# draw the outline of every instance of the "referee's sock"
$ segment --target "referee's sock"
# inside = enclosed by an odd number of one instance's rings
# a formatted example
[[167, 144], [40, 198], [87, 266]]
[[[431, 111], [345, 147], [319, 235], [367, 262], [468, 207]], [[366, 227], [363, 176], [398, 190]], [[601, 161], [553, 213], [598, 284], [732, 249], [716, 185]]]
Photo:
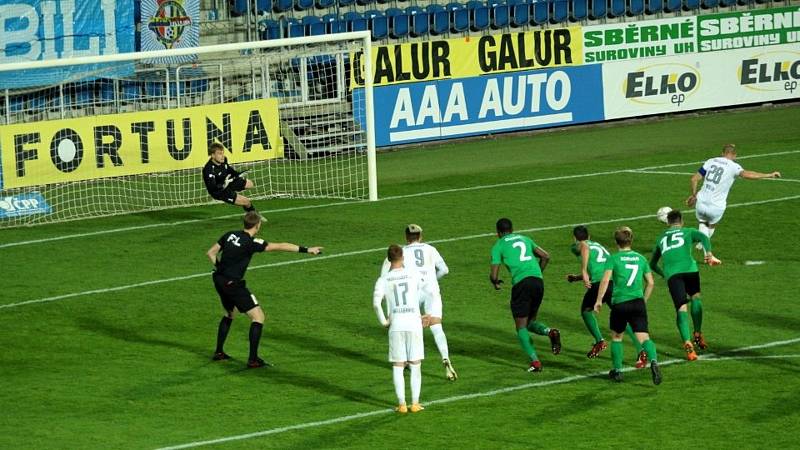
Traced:
[[251, 322], [249, 333], [250, 346], [249, 361], [253, 361], [257, 360], [258, 356], [258, 348], [262, 332], [263, 324], [256, 322]]
[[232, 323], [232, 318], [224, 315], [219, 324], [218, 331], [216, 349], [216, 353], [223, 353], [223, 347]]

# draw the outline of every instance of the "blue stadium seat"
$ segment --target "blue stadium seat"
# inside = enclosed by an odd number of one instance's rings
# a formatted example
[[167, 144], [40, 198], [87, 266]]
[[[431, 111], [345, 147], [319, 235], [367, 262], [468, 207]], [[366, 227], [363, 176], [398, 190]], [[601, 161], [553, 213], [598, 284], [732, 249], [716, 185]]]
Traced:
[[683, 4], [682, 6], [683, 10], [690, 11], [699, 9], [700, 7], [701, 0], [683, 0]]
[[377, 3], [382, 5], [386, 4], [391, 3], [394, 1], [392, 0], [377, 0]]
[[282, 38], [281, 23], [275, 20], [268, 19], [263, 21], [262, 20], [263, 28], [261, 38], [265, 40], [278, 39]]
[[189, 81], [187, 91], [188, 94], [193, 95], [201, 94], [207, 92], [209, 89], [209, 80], [205, 78], [199, 79]]
[[140, 83], [133, 81], [122, 81], [121, 90], [121, 100], [126, 101], [133, 101], [141, 99], [141, 89], [142, 87]]
[[628, 0], [627, 13], [628, 16], [636, 16], [643, 15], [645, 10], [645, 0]]
[[315, 1], [313, 0], [296, 0], [294, 6], [295, 10], [301, 11], [313, 8], [315, 5]]
[[293, 0], [276, 0], [273, 4], [274, 12], [280, 13], [292, 10], [294, 8], [294, 4]]
[[663, 0], [646, 0], [646, 5], [645, 10], [647, 14], [655, 14], [659, 13], [663, 10], [664, 4]]
[[[93, 84], [89, 85], [83, 85], [72, 88], [69, 93], [69, 103], [79, 106], [84, 106], [92, 104], [94, 100], [94, 85]], [[162, 90], [163, 88], [163, 84], [161, 84]]]
[[333, 13], [322, 15], [322, 21], [326, 31], [326, 34], [330, 34], [342, 32], [347, 30], [342, 28], [345, 23], [340, 19], [338, 15]]
[[609, 0], [609, 7], [607, 13], [607, 17], [619, 17], [625, 14], [627, 9], [626, 0]]
[[351, 7], [355, 4], [355, 0], [338, 0], [339, 7]]
[[415, 6], [406, 7], [406, 13], [410, 16], [411, 24], [410, 34], [414, 37], [423, 36], [429, 34], [429, 16], [422, 8]]
[[247, 14], [247, 0], [234, 0], [231, 5], [231, 12], [235, 15], [239, 16]]
[[736, 0], [720, 0], [720, 6], [724, 7], [728, 7], [736, 5]]
[[530, 21], [530, 6], [527, 0], [508, 0], [508, 4], [510, 9], [510, 22], [512, 26], [517, 27], [528, 25]]
[[567, 21], [569, 16], [569, 0], [551, 0], [551, 7], [550, 22], [554, 24], [562, 23]]
[[471, 29], [474, 31], [480, 31], [488, 29], [490, 24], [489, 9], [484, 3], [476, 0], [469, 0], [466, 5], [470, 15]]
[[450, 14], [451, 32], [458, 33], [469, 31], [470, 21], [470, 11], [461, 4], [456, 2], [446, 4], [446, 8]]
[[360, 5], [361, 6], [366, 6], [371, 4], [375, 2], [375, 0], [356, 0], [356, 4]]
[[305, 31], [304, 26], [300, 20], [293, 18], [286, 18], [285, 21], [285, 29], [286, 37], [292, 38], [293, 37], [302, 37], [305, 35]]
[[304, 34], [307, 36], [311, 36], [322, 35], [326, 34], [326, 25], [323, 21], [321, 17], [312, 15], [308, 15], [310, 16], [305, 16], [300, 20], [304, 28]]
[[430, 34], [439, 35], [449, 32], [450, 28], [450, 13], [442, 5], [434, 4], [426, 6], [425, 10], [428, 14], [430, 19]]
[[[109, 80], [103, 80], [98, 83], [99, 88], [98, 93], [98, 97], [101, 102], [114, 102], [116, 94], [115, 87], [113, 81]], [[43, 99], [43, 96], [36, 96], [34, 100], [38, 98]]]
[[702, 0], [701, 5], [703, 8], [707, 8], [708, 9], [718, 7], [720, 4], [720, 0]]
[[368, 22], [368, 29], [371, 31], [373, 40], [378, 40], [387, 38], [389, 33], [388, 18], [382, 11], [376, 10], [370, 10], [363, 13]]
[[402, 10], [398, 8], [387, 8], [385, 11], [387, 18], [388, 16], [390, 35], [391, 37], [396, 39], [408, 36], [410, 29], [410, 25], [409, 16]]
[[358, 12], [351, 11], [344, 14], [343, 18], [346, 24], [346, 31], [366, 31], [368, 28], [368, 26], [366, 18]]
[[26, 96], [22, 95], [18, 95], [9, 97], [9, 113], [16, 113], [21, 112], [26, 109], [26, 104], [27, 100]]
[[549, 20], [549, 0], [531, 0], [532, 19], [532, 23], [539, 25], [546, 24]]
[[587, 19], [589, 15], [589, 0], [572, 0], [571, 5], [570, 20], [575, 21], [582, 21]]
[[160, 82], [153, 82], [147, 81], [149, 82], [145, 82], [145, 95], [148, 97], [165, 97], [165, 87], [164, 83]]
[[336, 4], [336, 0], [316, 0], [315, 4], [316, 8], [321, 9], [326, 9]]
[[495, 29], [499, 29], [507, 27], [510, 23], [509, 10], [509, 5], [503, 0], [488, 0], [486, 5], [490, 8], [491, 23], [491, 27]]
[[664, 11], [667, 12], [676, 12], [681, 10], [682, 6], [682, 0], [664, 0], [663, 7]]
[[259, 14], [263, 11], [269, 12], [271, 11], [273, 7], [272, 0], [256, 0], [255, 5], [255, 9]]

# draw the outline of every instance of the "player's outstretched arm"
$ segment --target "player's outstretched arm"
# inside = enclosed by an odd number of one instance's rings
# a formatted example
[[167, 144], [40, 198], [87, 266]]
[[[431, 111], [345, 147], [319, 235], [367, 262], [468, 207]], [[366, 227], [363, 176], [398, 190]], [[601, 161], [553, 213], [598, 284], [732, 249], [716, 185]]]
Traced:
[[206, 255], [213, 265], [216, 266], [218, 252], [221, 250], [220, 244], [216, 243], [207, 251]]
[[768, 173], [763, 173], [752, 171], [747, 170], [743, 170], [740, 175], [741, 178], [748, 179], [754, 179], [777, 178], [781, 178], [781, 173], [777, 171]]
[[606, 270], [600, 283], [598, 290], [598, 295], [594, 307], [595, 312], [599, 313], [602, 307], [602, 301], [607, 291], [612, 273], [612, 270]]
[[549, 253], [540, 247], [535, 247], [534, 252], [535, 256], [539, 259], [539, 264], [541, 270], [543, 273], [550, 259]]
[[301, 246], [291, 243], [276, 243], [270, 242], [264, 250], [268, 252], [275, 251], [279, 251], [299, 253], [307, 253], [316, 255], [321, 253], [324, 247], [305, 247]]

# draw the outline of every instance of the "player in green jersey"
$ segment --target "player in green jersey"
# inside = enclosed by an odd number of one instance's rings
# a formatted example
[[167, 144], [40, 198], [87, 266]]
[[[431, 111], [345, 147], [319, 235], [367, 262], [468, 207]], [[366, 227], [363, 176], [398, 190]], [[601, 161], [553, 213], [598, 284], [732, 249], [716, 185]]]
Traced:
[[[689, 361], [697, 360], [694, 344], [703, 350], [708, 348], [701, 330], [703, 311], [700, 289], [700, 278], [697, 264], [692, 254], [692, 248], [695, 243], [701, 244], [705, 253], [705, 262], [712, 266], [722, 263], [712, 254], [710, 240], [706, 235], [696, 229], [683, 226], [682, 212], [673, 209], [667, 216], [668, 229], [663, 232], [656, 241], [650, 262], [650, 266], [653, 271], [667, 280], [668, 287], [677, 313], [676, 323]], [[690, 338], [688, 318], [688, 304], [691, 304], [691, 311], [694, 333]], [[659, 259], [663, 259], [663, 271], [658, 265]]]
[[537, 314], [543, 298], [544, 289], [542, 273], [549, 260], [549, 254], [528, 237], [513, 232], [512, 222], [506, 218], [500, 218], [495, 225], [498, 238], [491, 251], [491, 259], [490, 280], [496, 290], [500, 289], [502, 282], [498, 277], [500, 265], [505, 265], [512, 277], [511, 311], [514, 318], [519, 344], [530, 359], [529, 373], [542, 371], [542, 366], [534, 347], [530, 332], [549, 337], [553, 354], [558, 355], [561, 350], [560, 333], [558, 329], [548, 327], [537, 319]]
[[612, 332], [612, 343], [611, 348], [613, 367], [609, 374], [611, 380], [622, 382], [622, 370], [623, 352], [622, 337], [627, 325], [630, 325], [647, 354], [650, 364], [653, 383], [659, 385], [662, 379], [658, 363], [655, 343], [649, 338], [646, 302], [652, 292], [654, 283], [652, 273], [645, 257], [631, 249], [633, 234], [629, 227], [619, 227], [613, 235], [620, 251], [608, 257], [605, 263], [605, 271], [601, 280], [594, 308], [597, 313], [602, 307], [603, 298], [612, 280], [614, 285], [611, 301], [610, 327]]
[[[571, 247], [571, 252], [581, 259], [581, 274], [568, 274], [566, 279], [570, 282], [582, 281], [587, 290], [584, 295], [581, 307], [581, 315], [585, 325], [595, 340], [594, 344], [587, 354], [587, 358], [596, 358], [601, 351], [605, 350], [608, 346], [599, 328], [594, 310], [594, 305], [599, 287], [605, 268], [605, 263], [610, 254], [601, 244], [590, 240], [590, 235], [586, 226], [580, 225], [573, 228], [573, 235], [575, 242]], [[638, 359], [635, 365], [638, 369], [645, 368], [647, 361], [647, 357], [629, 324], [625, 330], [636, 348]], [[603, 303], [610, 303], [614, 283], [610, 283], [607, 291], [603, 299]]]

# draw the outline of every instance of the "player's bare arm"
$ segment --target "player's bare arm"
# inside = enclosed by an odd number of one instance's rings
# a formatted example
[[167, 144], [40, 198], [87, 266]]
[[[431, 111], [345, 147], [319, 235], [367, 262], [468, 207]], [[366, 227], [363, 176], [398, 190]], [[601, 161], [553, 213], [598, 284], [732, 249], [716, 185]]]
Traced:
[[581, 277], [585, 287], [588, 289], [592, 287], [590, 276], [588, 272], [588, 267], [590, 254], [590, 250], [588, 245], [584, 240], [579, 243], [580, 247], [581, 261]]
[[686, 200], [686, 206], [694, 206], [696, 202], [696, 196], [698, 189], [699, 182], [704, 178], [699, 172], [695, 172], [692, 176], [690, 180], [690, 191], [691, 191], [690, 195]]
[[548, 253], [543, 249], [538, 247], [533, 250], [535, 255], [539, 260], [539, 267], [543, 273], [549, 261], [550, 257]]
[[777, 178], [781, 178], [781, 173], [777, 171], [768, 173], [763, 173], [752, 171], [747, 170], [743, 170], [740, 175], [741, 178], [754, 180], [754, 179]]
[[210, 261], [211, 261], [212, 265], [216, 265], [217, 260], [217, 256], [221, 248], [219, 244], [215, 243], [207, 252], [206, 254]]
[[265, 249], [266, 252], [277, 251], [300, 253], [307, 253], [317, 255], [321, 253], [324, 247], [305, 247], [301, 246], [291, 243], [274, 243], [270, 242]]
[[654, 279], [652, 273], [653, 272], [649, 272], [644, 275], [645, 282], [644, 299], [646, 303], [654, 288]]
[[602, 307], [602, 300], [605, 295], [607, 291], [611, 276], [612, 276], [612, 270], [606, 270], [600, 283], [598, 290], [598, 295], [594, 307], [595, 312], [599, 313]]
[[491, 265], [490, 274], [490, 281], [493, 285], [496, 290], [500, 290], [503, 280], [498, 279], [500, 265]]

